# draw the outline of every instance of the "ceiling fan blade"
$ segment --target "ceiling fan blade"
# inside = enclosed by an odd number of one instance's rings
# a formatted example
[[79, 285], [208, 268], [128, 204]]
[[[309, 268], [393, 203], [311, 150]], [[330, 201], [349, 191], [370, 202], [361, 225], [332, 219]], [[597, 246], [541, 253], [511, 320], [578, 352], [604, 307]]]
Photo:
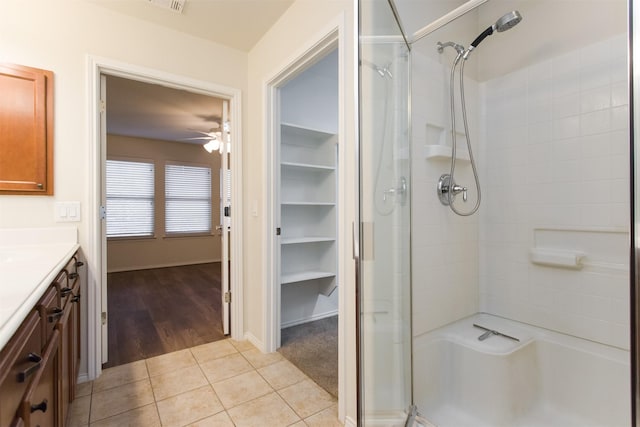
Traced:
[[199, 137], [185, 138], [182, 140], [211, 140], [216, 139], [209, 136], [202, 136], [204, 137]]

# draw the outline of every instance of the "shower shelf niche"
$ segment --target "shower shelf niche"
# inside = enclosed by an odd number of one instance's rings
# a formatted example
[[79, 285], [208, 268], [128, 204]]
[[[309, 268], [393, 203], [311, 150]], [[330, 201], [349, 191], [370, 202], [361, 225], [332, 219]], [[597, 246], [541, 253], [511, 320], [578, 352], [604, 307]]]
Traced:
[[[448, 146], [436, 144], [428, 144], [424, 146], [424, 157], [429, 160], [434, 159], [442, 159], [451, 160], [452, 147]], [[464, 149], [458, 148], [456, 151], [456, 160], [466, 161], [469, 162], [470, 158], [468, 151]]]
[[[451, 130], [439, 125], [435, 123], [426, 123], [426, 141], [428, 144], [424, 145], [423, 154], [426, 159], [442, 159], [451, 160]], [[470, 161], [469, 155], [467, 150], [460, 147], [458, 142], [456, 153], [456, 160], [466, 161]], [[463, 131], [456, 129], [456, 137], [459, 142], [465, 141], [465, 134]]]

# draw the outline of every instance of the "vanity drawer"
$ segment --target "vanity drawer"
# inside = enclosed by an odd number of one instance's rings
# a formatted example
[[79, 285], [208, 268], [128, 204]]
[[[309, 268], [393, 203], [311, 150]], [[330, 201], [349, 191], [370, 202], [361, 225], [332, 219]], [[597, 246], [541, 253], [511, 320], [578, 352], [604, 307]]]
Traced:
[[41, 320], [42, 340], [41, 348], [44, 348], [52, 336], [54, 329], [59, 320], [64, 315], [64, 310], [62, 309], [60, 300], [58, 296], [58, 292], [55, 286], [50, 286], [45, 293], [37, 306], [37, 309], [40, 315]]
[[42, 333], [39, 314], [33, 310], [27, 317], [19, 329], [0, 353], [0, 426], [14, 425], [15, 421], [16, 411], [19, 407], [28, 386], [42, 365]]
[[72, 291], [69, 281], [69, 274], [67, 270], [63, 269], [56, 277], [52, 283], [52, 286], [55, 287], [57, 295], [57, 306], [61, 308], [65, 306], [67, 302]]

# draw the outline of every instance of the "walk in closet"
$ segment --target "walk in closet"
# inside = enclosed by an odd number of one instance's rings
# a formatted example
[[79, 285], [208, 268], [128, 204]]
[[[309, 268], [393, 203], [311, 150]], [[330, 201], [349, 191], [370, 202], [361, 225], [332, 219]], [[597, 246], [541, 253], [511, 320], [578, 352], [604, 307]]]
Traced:
[[280, 92], [280, 243], [281, 329], [335, 315], [338, 311], [337, 244], [338, 127], [338, 57], [337, 50], [330, 53], [285, 85]]

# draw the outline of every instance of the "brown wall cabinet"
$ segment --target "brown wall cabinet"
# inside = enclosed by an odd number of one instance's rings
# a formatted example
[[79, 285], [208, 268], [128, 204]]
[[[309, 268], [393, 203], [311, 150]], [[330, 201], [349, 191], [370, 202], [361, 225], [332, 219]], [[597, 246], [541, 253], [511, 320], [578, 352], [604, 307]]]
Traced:
[[0, 63], [0, 194], [53, 195], [53, 72], [19, 65]]

